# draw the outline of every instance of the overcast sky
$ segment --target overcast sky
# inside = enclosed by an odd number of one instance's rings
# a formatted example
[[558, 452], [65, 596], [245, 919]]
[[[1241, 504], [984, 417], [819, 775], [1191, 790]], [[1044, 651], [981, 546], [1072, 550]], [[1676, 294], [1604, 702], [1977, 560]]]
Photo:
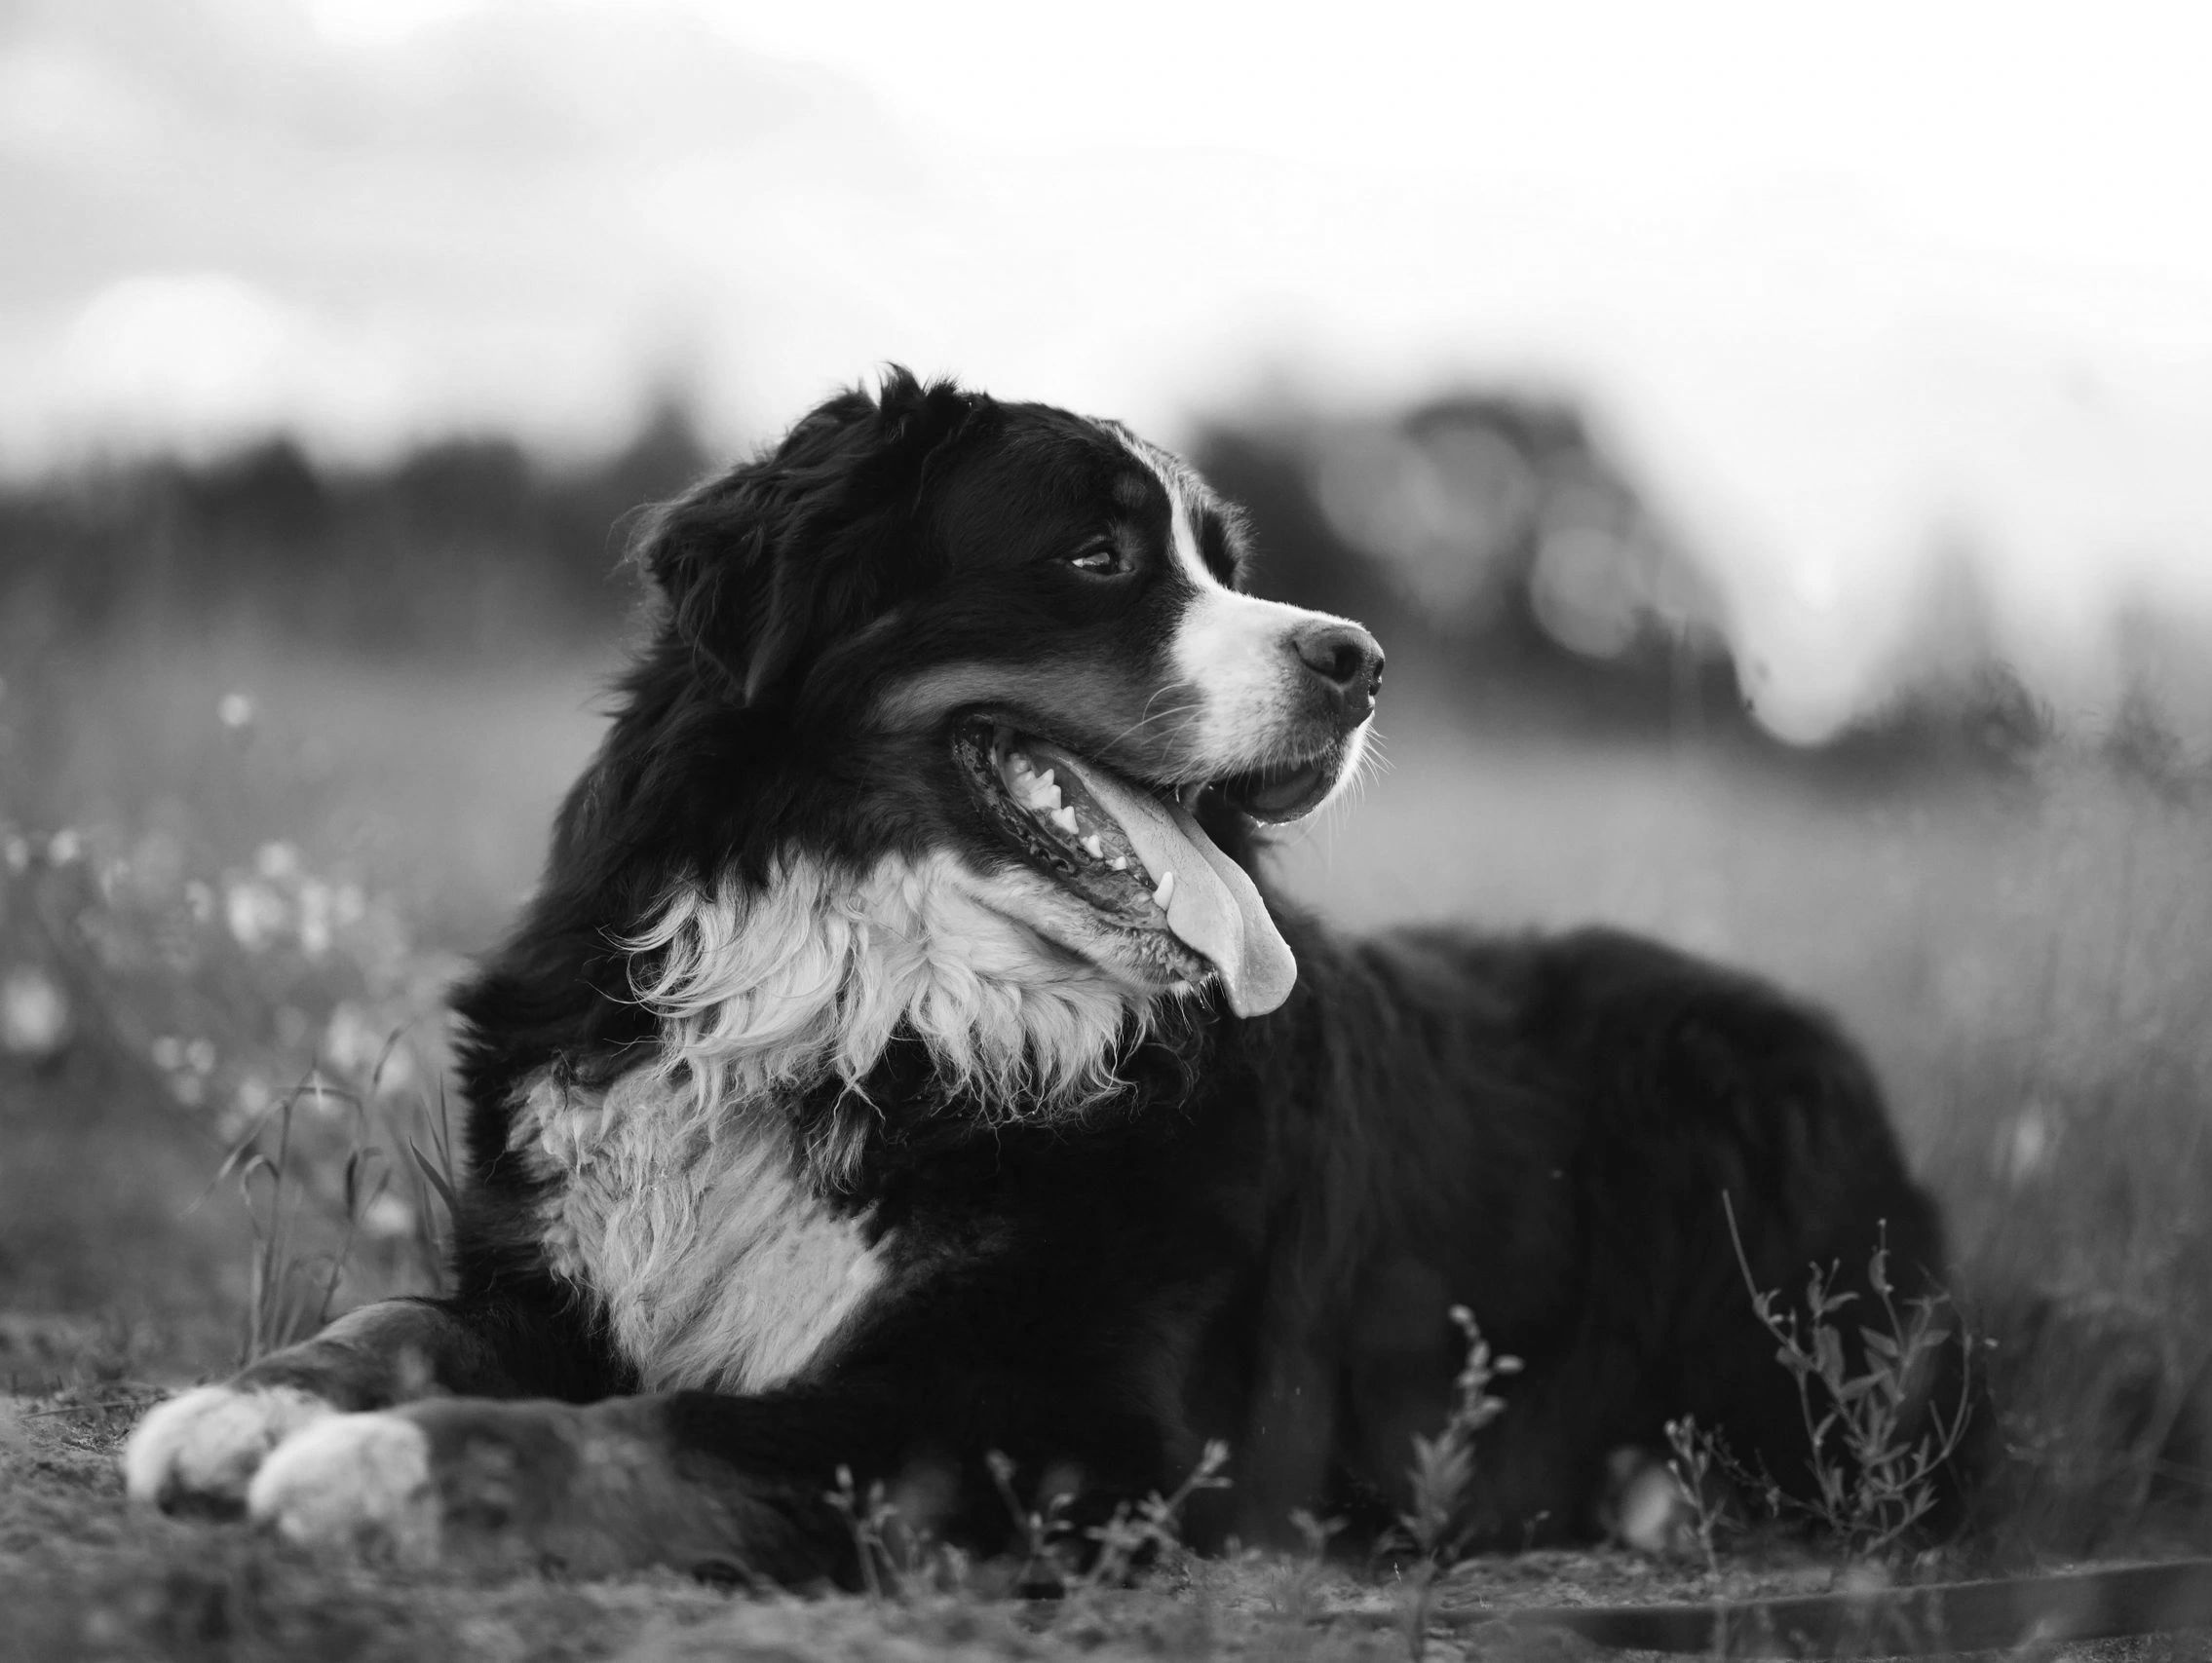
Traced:
[[2110, 703], [2115, 605], [2133, 596], [2191, 629], [2212, 616], [2212, 118], [2191, 8], [1874, 5], [1538, 4], [1339, 7], [707, 5], [706, 0], [17, 0], [0, 4], [0, 466], [19, 472], [94, 447], [219, 443], [284, 425], [330, 451], [372, 452], [426, 433], [494, 426], [571, 447], [611, 440], [657, 383], [686, 386], [731, 443], [761, 435], [887, 358], [1140, 422], [1171, 438], [1197, 414], [1256, 397], [1378, 401], [1479, 376], [1585, 393], [1646, 483], [1725, 575], [1740, 653], [1766, 665], [1759, 708], [1778, 732], [1816, 737], [1881, 697], [1921, 644], [1915, 600], [1940, 556], [1983, 571], [2004, 644], [2063, 704]]

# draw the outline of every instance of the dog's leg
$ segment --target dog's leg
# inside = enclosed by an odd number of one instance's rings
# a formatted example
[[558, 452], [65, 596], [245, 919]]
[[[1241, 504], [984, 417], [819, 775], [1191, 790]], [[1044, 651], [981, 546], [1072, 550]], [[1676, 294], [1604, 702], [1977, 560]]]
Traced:
[[460, 1305], [399, 1298], [367, 1305], [341, 1318], [313, 1339], [260, 1359], [227, 1383], [195, 1388], [153, 1408], [134, 1431], [123, 1456], [127, 1490], [133, 1499], [174, 1510], [232, 1517], [243, 1511], [248, 1485], [266, 1455], [289, 1435], [341, 1412], [372, 1410], [439, 1393], [506, 1396], [550, 1386], [517, 1379], [492, 1339], [492, 1330]]
[[586, 1406], [545, 1400], [428, 1399], [378, 1412], [329, 1417], [284, 1443], [251, 1481], [248, 1506], [253, 1519], [296, 1543], [407, 1564], [462, 1564], [480, 1569], [553, 1566], [586, 1577], [655, 1565], [744, 1579], [803, 1582], [828, 1576], [851, 1582], [858, 1563], [852, 1530], [827, 1499], [840, 1467], [900, 1486], [905, 1528], [928, 1528], [947, 1518], [959, 1484], [950, 1464], [898, 1467], [913, 1419], [897, 1392], [863, 1383], [743, 1398], [697, 1392], [609, 1399]]
[[893, 1509], [889, 1545], [937, 1538], [987, 1554], [1006, 1544], [1011, 1523], [985, 1452], [1010, 1451], [1018, 1493], [1070, 1495], [1073, 1524], [1171, 1483], [1173, 1463], [1157, 1423], [1107, 1398], [1086, 1401], [1062, 1388], [1012, 1377], [946, 1379], [934, 1388], [904, 1367], [744, 1397], [695, 1391], [606, 1399], [591, 1404], [445, 1397], [324, 1419], [283, 1444], [251, 1482], [250, 1517], [293, 1542], [364, 1557], [492, 1569], [555, 1566], [582, 1577], [656, 1566], [726, 1578], [794, 1585], [829, 1579], [854, 1587], [863, 1576], [854, 1523], [830, 1498], [847, 1473], [863, 1507], [878, 1483]]

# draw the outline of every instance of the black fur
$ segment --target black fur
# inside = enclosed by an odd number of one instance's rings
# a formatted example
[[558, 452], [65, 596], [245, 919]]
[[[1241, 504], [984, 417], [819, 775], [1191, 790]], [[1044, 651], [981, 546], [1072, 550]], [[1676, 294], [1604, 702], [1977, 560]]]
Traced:
[[[1400, 1505], [1412, 1435], [1439, 1427], [1461, 1350], [1447, 1308], [1469, 1305], [1496, 1347], [1526, 1360], [1481, 1451], [1471, 1539], [1506, 1545], [1588, 1535], [1611, 1450], [1663, 1445], [1662, 1423], [1687, 1413], [1797, 1488], [1809, 1457], [1792, 1384], [1750, 1310], [1723, 1198], [1761, 1287], [1797, 1289], [1816, 1263], [1857, 1288], [1882, 1227], [1906, 1294], [1931, 1289], [1943, 1266], [1937, 1218], [1907, 1173], [1866, 1064], [1825, 1017], [1757, 981], [1612, 931], [1504, 940], [1434, 928], [1351, 941], [1278, 906], [1301, 972], [1287, 1004], [1247, 1023], [1211, 999], [1175, 1008], [1120, 1061], [1121, 1090], [1079, 1114], [1025, 1117], [945, 1089], [918, 1043], [895, 1043], [864, 1085], [876, 1118], [857, 1163], [815, 1181], [895, 1256], [898, 1274], [798, 1378], [757, 1396], [639, 1396], [591, 1299], [552, 1272], [540, 1234], [541, 1181], [510, 1146], [515, 1098], [540, 1074], [601, 1084], [648, 1058], [657, 1037], [618, 942], [647, 924], [672, 881], [732, 873], [758, 887], [784, 847], [856, 868], [884, 853], [953, 850], [981, 864], [1010, 859], [957, 781], [941, 732], [977, 675], [1044, 676], [1095, 744], [1159, 686], [1186, 578], [1159, 558], [1165, 508], [1132, 484], [1117, 432], [1042, 406], [1009, 405], [894, 372], [877, 397], [848, 393], [806, 417], [777, 448], [659, 510], [636, 549], [662, 604], [600, 753], [562, 807], [543, 886], [513, 938], [461, 993], [470, 1178], [450, 1301], [380, 1306], [344, 1334], [256, 1366], [245, 1381], [301, 1383], [351, 1409], [456, 1392], [410, 1410], [437, 1450], [448, 1531], [485, 1548], [614, 1566], [663, 1561], [795, 1580], [854, 1573], [851, 1539], [824, 1499], [839, 1467], [893, 1485], [942, 1533], [987, 1551], [1008, 1533], [982, 1456], [1003, 1450], [1030, 1486], [1050, 1470], [1079, 1474], [1085, 1509], [1172, 1487], [1213, 1437], [1233, 1446], [1235, 1489], [1200, 1499], [1200, 1539], [1279, 1537], [1293, 1506], [1351, 1518], [1370, 1539]], [[1120, 590], [1072, 584], [1045, 556], [1085, 535], [1111, 504], [1136, 572]], [[853, 1109], [834, 1079], [775, 1107], [810, 1135]], [[1206, 560], [1234, 574], [1243, 540], [1233, 512], [1207, 504], [1196, 531]], [[494, 1508], [470, 1484], [489, 1448], [535, 1476]], [[1253, 827], [1210, 793], [1201, 810], [1219, 845], [1251, 865]], [[1116, 737], [1116, 765], [1140, 771], [1168, 741]], [[948, 684], [950, 705], [908, 697]]]

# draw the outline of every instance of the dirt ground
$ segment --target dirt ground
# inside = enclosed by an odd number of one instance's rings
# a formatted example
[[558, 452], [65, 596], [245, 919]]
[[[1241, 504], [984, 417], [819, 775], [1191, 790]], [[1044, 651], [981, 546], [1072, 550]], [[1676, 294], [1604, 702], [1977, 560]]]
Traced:
[[[850, 1596], [759, 1596], [713, 1589], [668, 1572], [583, 1584], [538, 1575], [492, 1582], [315, 1562], [242, 1526], [172, 1520], [126, 1505], [116, 1453], [151, 1389], [114, 1380], [50, 1395], [0, 1398], [0, 1661], [33, 1663], [312, 1659], [319, 1663], [681, 1662], [711, 1659], [1011, 1660], [1207, 1658], [1301, 1659], [1328, 1663], [1411, 1656], [1408, 1585], [1278, 1555], [1179, 1563], [1157, 1569], [1139, 1587], [1050, 1602], [935, 1592], [881, 1603]], [[1468, 1562], [1439, 1582], [1423, 1658], [1546, 1662], [1657, 1655], [1612, 1651], [1559, 1630], [1507, 1630], [1493, 1618], [1525, 1606], [1705, 1602], [1716, 1588], [1707, 1570], [1617, 1552], [1548, 1552]], [[2212, 1657], [2212, 1629], [2135, 1641], [1976, 1653], [2054, 1663], [2179, 1663]], [[1721, 1592], [1734, 1599], [1816, 1592], [1835, 1585], [1836, 1571], [1807, 1559], [1773, 1557], [1724, 1567]], [[17, 1327], [19, 1351], [37, 1342]]]

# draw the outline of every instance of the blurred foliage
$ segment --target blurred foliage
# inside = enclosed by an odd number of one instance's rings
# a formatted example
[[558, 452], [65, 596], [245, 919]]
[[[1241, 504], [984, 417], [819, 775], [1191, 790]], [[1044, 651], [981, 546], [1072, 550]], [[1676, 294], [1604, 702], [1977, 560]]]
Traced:
[[[49, 782], [23, 767], [32, 754], [0, 746], [0, 1100], [16, 1070], [51, 1076], [54, 1084], [164, 1104], [210, 1164], [206, 1193], [234, 1191], [256, 1245], [242, 1356], [313, 1333], [341, 1294], [435, 1287], [441, 1269], [446, 1208], [439, 1186], [452, 1182], [452, 1129], [446, 1112], [444, 990], [457, 962], [416, 941], [406, 902], [344, 865], [324, 866], [289, 840], [233, 846], [241, 812], [268, 823], [283, 816], [282, 802], [239, 802], [265, 795], [245, 761], [257, 722], [249, 701], [232, 695], [210, 716], [226, 737], [206, 756], [202, 792], [222, 813], [172, 795], [126, 817], [65, 818]], [[0, 1273], [10, 1258], [0, 1231]]]
[[1199, 437], [1194, 460], [1220, 489], [1251, 510], [1260, 546], [1259, 587], [1294, 603], [1358, 616], [1387, 637], [1450, 665], [1488, 694], [1517, 690], [1537, 701], [1578, 703], [1597, 712], [1679, 722], [1733, 718], [1742, 705], [1720, 628], [1718, 593], [1567, 404], [1521, 397], [1467, 393], [1367, 420], [1302, 415], [1213, 426]]
[[[1774, 758], [1785, 752], [1748, 714], [1727, 637], [1722, 589], [1571, 403], [1523, 394], [1468, 391], [1368, 416], [1277, 406], [1219, 417], [1194, 435], [1193, 461], [1251, 514], [1260, 553], [1255, 586], [1276, 597], [1358, 618], [1385, 639], [1395, 669], [1491, 727], [1593, 730], [1735, 742]], [[602, 457], [552, 459], [500, 435], [439, 438], [377, 466], [324, 466], [283, 436], [203, 463], [165, 458], [110, 463], [0, 491], [0, 609], [49, 641], [192, 634], [232, 623], [370, 654], [430, 656], [611, 639], [632, 595], [618, 567], [634, 514], [718, 464], [681, 401], [657, 404], [626, 442]], [[2000, 664], [1901, 692], [1894, 703], [1822, 750], [1823, 765], [2016, 764], [2049, 737], [2049, 713]], [[2136, 755], [2167, 766], [2178, 760], [2138, 721], [2126, 740]]]
[[[1688, 740], [1846, 777], [1966, 768], [2011, 775], [2031, 763], [2054, 737], [2052, 714], [2010, 668], [1984, 651], [1939, 672], [1900, 679], [1890, 701], [1812, 752], [1784, 745], [1751, 716], [1728, 630], [1722, 582], [1652, 504], [1575, 404], [1529, 395], [1464, 391], [1395, 411], [1357, 416], [1292, 408], [1215, 421], [1197, 436], [1192, 459], [1223, 493], [1249, 510], [1258, 546], [1256, 587], [1278, 599], [1360, 618], [1387, 643], [1394, 666], [1421, 672], [1426, 696], [1448, 698], [1481, 727]], [[2193, 766], [2179, 747], [2146, 738], [2161, 727], [2153, 703], [2140, 701], [2131, 754], [2178, 775]], [[1979, 615], [1925, 621], [1959, 648], [1987, 636]], [[1952, 610], [1982, 606], [1978, 589]]]
[[0, 606], [42, 618], [59, 634], [108, 633], [139, 626], [181, 628], [239, 615], [318, 643], [438, 652], [530, 637], [602, 635], [625, 609], [617, 571], [626, 522], [638, 507], [681, 489], [709, 463], [687, 408], [664, 401], [612, 455], [558, 465], [531, 456], [509, 437], [456, 437], [426, 444], [380, 468], [321, 467], [291, 440], [279, 437], [205, 464], [164, 459], [107, 465], [0, 493]]

